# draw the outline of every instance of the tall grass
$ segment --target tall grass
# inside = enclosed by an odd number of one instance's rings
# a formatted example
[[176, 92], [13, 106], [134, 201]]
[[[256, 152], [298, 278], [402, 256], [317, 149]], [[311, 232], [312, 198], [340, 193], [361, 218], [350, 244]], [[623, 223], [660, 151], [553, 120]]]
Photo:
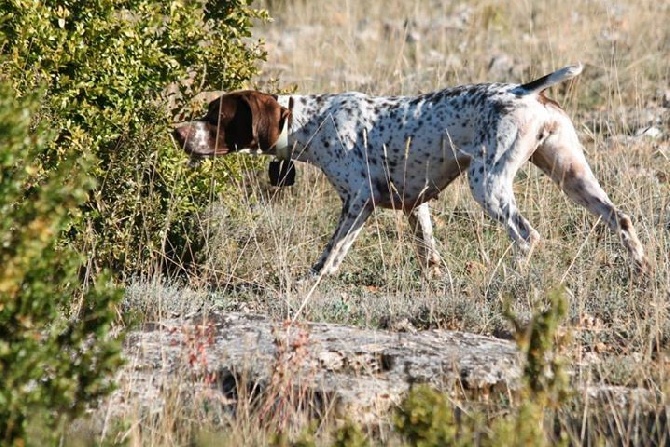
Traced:
[[[657, 108], [670, 85], [670, 5], [649, 0], [631, 2], [529, 1], [412, 2], [268, 0], [259, 4], [269, 8], [275, 22], [257, 27], [256, 34], [265, 38], [269, 57], [255, 87], [296, 89], [299, 93], [357, 90], [377, 94], [415, 94], [467, 82], [526, 80], [579, 60], [587, 67], [573, 87], [550, 92], [574, 119], [593, 169], [613, 201], [631, 215], [656, 271], [645, 281], [630, 273], [626, 254], [616, 239], [600, 221], [572, 203], [537, 168], [525, 167], [514, 184], [520, 208], [544, 238], [525, 269], [518, 267], [504, 229], [484, 216], [461, 179], [456, 181], [432, 203], [436, 237], [445, 268], [444, 278], [424, 280], [413, 252], [411, 235], [402, 213], [375, 211], [336, 276], [325, 278], [313, 291], [297, 281], [317, 258], [334, 229], [341, 206], [333, 190], [317, 169], [300, 164], [296, 186], [280, 190], [269, 187], [264, 175], [251, 169], [231, 195], [213, 199], [207, 219], [214, 231], [208, 243], [206, 262], [185, 287], [157, 277], [134, 282], [127, 302], [144, 299], [146, 314], [153, 320], [184, 311], [175, 290], [219, 309], [261, 312], [279, 319], [292, 318], [385, 328], [444, 328], [509, 337], [512, 330], [503, 317], [503, 303], [509, 301], [515, 314], [526, 318], [546, 305], [546, 292], [561, 284], [568, 292], [567, 330], [574, 336], [564, 354], [571, 363], [577, 390], [591, 384], [623, 385], [667, 392], [670, 284], [670, 160], [668, 110]], [[578, 443], [604, 428], [626, 440], [630, 414], [613, 404], [591, 409], [580, 399], [573, 408], [565, 408], [564, 420], [581, 417], [590, 424], [578, 425], [571, 441]], [[144, 430], [127, 432], [134, 445], [177, 445], [179, 436], [153, 438], [145, 433], [175, 433], [172, 422], [184, 409], [175, 401], [174, 414], [151, 420], [127, 420]], [[230, 446], [245, 438], [262, 445], [268, 439], [256, 431], [252, 419], [228, 420]], [[662, 138], [630, 138], [634, 131], [650, 123], [661, 127]], [[208, 422], [194, 423], [195, 431], [218, 430]], [[647, 424], [651, 413], [636, 421]]]

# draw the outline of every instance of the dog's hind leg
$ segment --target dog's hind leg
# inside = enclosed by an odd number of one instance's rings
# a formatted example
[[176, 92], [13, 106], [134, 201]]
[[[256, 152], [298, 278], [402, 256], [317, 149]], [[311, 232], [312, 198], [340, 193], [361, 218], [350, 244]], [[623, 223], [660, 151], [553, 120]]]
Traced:
[[649, 264], [630, 217], [615, 207], [590, 169], [573, 127], [566, 119], [555, 128], [552, 135], [548, 136], [531, 157], [531, 162], [538, 166], [542, 171], [553, 179], [558, 185], [574, 202], [583, 206], [595, 215], [600, 217], [619, 238], [621, 242], [627, 250], [635, 269], [643, 274], [649, 270]]
[[469, 186], [475, 199], [490, 217], [503, 224], [506, 228], [509, 236], [524, 253], [529, 253], [534, 243], [540, 240], [539, 233], [533, 228], [525, 217], [521, 215], [517, 207], [513, 189], [513, 181], [516, 170], [503, 170], [498, 166], [489, 167], [480, 161], [474, 160], [470, 165], [468, 173]]

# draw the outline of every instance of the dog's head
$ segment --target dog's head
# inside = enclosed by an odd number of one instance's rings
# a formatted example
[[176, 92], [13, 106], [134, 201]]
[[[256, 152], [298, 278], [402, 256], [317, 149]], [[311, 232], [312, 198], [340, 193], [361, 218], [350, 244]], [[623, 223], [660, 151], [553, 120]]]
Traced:
[[194, 158], [212, 157], [240, 151], [256, 154], [271, 153], [281, 134], [285, 122], [289, 117], [291, 111], [279, 105], [276, 96], [254, 91], [241, 91], [222, 95], [209, 104], [208, 113], [202, 118], [182, 124], [175, 128], [173, 134], [178, 143]]

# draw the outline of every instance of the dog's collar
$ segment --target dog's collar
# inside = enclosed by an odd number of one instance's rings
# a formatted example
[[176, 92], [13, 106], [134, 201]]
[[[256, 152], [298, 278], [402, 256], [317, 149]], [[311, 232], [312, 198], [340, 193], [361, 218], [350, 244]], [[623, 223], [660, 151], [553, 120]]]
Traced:
[[293, 144], [291, 136], [293, 117], [293, 105], [294, 107], [293, 97], [289, 95], [279, 95], [277, 101], [280, 106], [288, 109], [289, 113], [285, 121], [281, 132], [275, 146], [276, 158], [282, 161], [287, 161], [291, 160], [293, 148]]

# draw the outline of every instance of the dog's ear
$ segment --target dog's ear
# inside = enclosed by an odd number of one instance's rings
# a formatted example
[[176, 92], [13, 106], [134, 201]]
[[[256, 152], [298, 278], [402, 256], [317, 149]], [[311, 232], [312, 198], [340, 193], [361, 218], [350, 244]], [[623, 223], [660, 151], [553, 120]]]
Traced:
[[235, 151], [241, 149], [250, 148], [254, 142], [254, 138], [252, 128], [252, 111], [250, 105], [243, 95], [236, 93], [224, 94], [209, 104], [209, 109], [205, 119], [209, 124], [212, 141], [216, 143], [217, 148], [215, 153], [226, 153]]
[[281, 107], [273, 96], [255, 91], [242, 91], [223, 95], [210, 104], [206, 120], [212, 125], [216, 126], [217, 136], [217, 146], [227, 148], [224, 152], [230, 152], [242, 149], [259, 149], [263, 151], [268, 151], [276, 144], [284, 124], [290, 113], [288, 109]]
[[267, 151], [275, 145], [279, 138], [285, 121], [288, 117], [290, 111], [280, 106], [276, 99], [271, 95], [253, 91], [244, 95], [247, 101], [251, 111], [252, 120], [251, 124], [252, 134], [259, 149], [263, 151]]

